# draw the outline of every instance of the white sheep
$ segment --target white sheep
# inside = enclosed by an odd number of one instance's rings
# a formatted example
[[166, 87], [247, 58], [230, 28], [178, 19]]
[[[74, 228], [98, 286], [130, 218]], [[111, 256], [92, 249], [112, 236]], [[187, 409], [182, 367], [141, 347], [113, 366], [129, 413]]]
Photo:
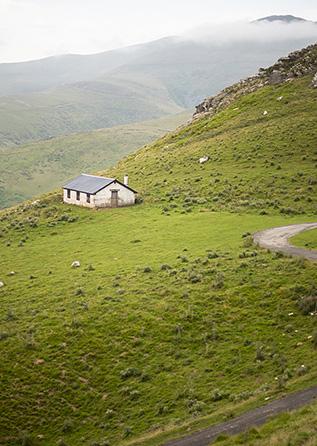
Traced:
[[209, 158], [208, 156], [204, 156], [199, 159], [199, 163], [202, 164], [206, 163], [209, 159]]

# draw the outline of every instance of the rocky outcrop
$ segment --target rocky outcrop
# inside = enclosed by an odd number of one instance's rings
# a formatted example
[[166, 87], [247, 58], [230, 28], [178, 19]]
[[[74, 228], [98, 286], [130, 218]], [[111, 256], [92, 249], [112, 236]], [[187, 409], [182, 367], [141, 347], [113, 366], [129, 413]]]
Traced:
[[241, 96], [251, 93], [266, 85], [280, 84], [302, 76], [309, 75], [316, 73], [312, 85], [313, 87], [317, 88], [317, 44], [313, 44], [304, 49], [291, 53], [286, 57], [279, 59], [277, 63], [268, 68], [261, 68], [256, 76], [250, 77], [222, 90], [218, 95], [206, 99], [196, 107], [194, 118], [196, 118], [206, 114], [211, 116], [230, 105], [234, 101]]

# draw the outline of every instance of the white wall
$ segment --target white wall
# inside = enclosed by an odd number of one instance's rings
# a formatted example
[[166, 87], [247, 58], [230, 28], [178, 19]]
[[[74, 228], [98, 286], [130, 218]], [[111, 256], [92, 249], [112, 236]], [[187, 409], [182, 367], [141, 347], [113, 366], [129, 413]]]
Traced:
[[135, 195], [133, 192], [122, 185], [116, 182], [114, 182], [102, 190], [98, 192], [95, 196], [95, 207], [111, 207], [111, 190], [118, 190], [118, 205], [119, 207], [132, 205], [135, 204]]
[[65, 188], [63, 191], [63, 200], [65, 203], [78, 205], [86, 207], [93, 208], [95, 207], [94, 200], [95, 202], [95, 196], [91, 194], [90, 197], [90, 203], [87, 202], [87, 194], [82, 192], [80, 194], [80, 200], [76, 200], [76, 191], [70, 191], [71, 193], [71, 198], [67, 198], [67, 191]]
[[114, 182], [94, 195], [90, 194], [90, 203], [87, 203], [87, 194], [80, 192], [80, 200], [76, 200], [76, 191], [71, 191], [71, 197], [67, 199], [67, 191], [68, 190], [64, 189], [63, 194], [63, 200], [65, 203], [78, 205], [91, 208], [98, 207], [111, 207], [111, 190], [118, 190], [118, 207], [129, 206], [135, 204], [135, 194], [131, 190], [116, 182]]

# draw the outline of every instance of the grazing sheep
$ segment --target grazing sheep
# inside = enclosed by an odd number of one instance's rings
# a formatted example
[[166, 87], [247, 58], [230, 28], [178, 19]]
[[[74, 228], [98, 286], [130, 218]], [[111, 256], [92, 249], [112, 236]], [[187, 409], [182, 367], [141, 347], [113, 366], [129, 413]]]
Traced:
[[264, 116], [268, 115], [268, 111], [266, 109], [263, 113]]
[[74, 268], [79, 268], [80, 266], [80, 262], [78, 261], [73, 261], [71, 267]]
[[208, 156], [204, 156], [199, 159], [199, 163], [202, 164], [206, 163], [209, 159], [209, 158]]

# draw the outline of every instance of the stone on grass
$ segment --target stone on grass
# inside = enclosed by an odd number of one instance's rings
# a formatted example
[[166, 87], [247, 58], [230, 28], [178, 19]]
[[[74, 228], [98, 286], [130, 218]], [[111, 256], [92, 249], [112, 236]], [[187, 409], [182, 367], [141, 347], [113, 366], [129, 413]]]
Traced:
[[4, 287], [4, 282], [0, 281], [0, 288]]
[[263, 113], [263, 116], [267, 116], [268, 115], [268, 111], [266, 109]]
[[317, 88], [317, 72], [314, 77], [312, 82], [312, 86], [313, 88]]
[[79, 268], [80, 266], [80, 261], [76, 260], [77, 261], [73, 261], [71, 267], [74, 268]]

